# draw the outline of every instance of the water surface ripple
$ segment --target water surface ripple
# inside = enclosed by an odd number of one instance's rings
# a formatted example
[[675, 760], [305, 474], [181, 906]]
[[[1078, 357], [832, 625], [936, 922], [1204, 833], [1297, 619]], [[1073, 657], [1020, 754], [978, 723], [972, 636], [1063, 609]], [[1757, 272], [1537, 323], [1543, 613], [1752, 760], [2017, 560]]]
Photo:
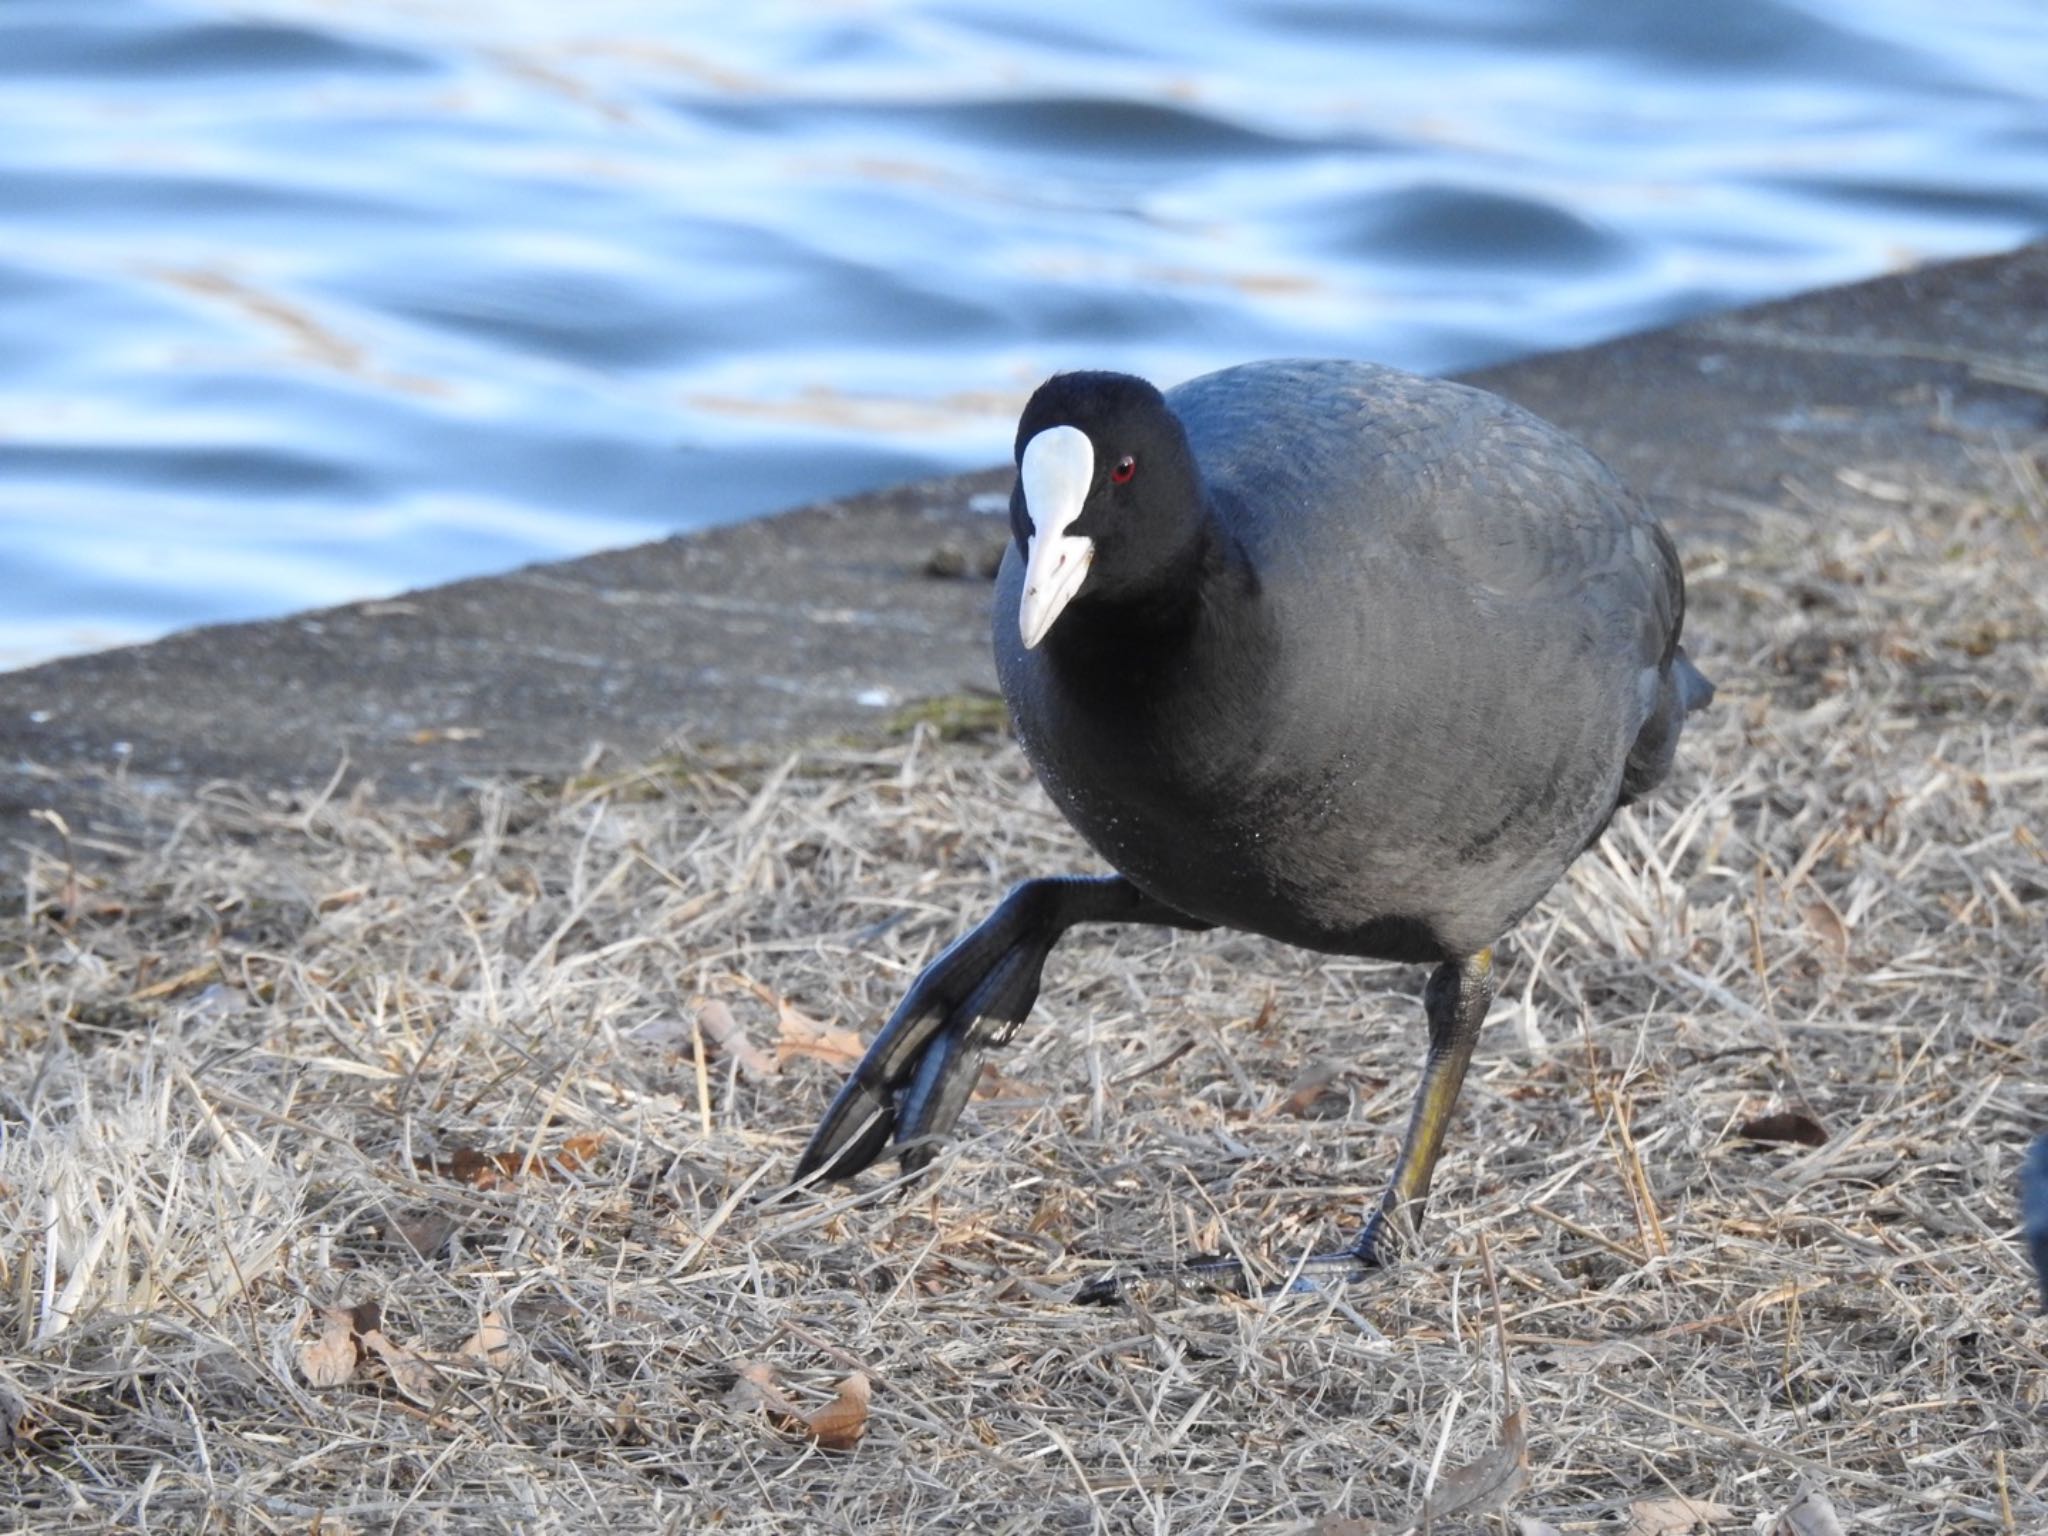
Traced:
[[785, 0], [718, 8], [643, 0], [3, 0], [0, 25], [0, 667], [206, 621], [280, 613], [575, 553], [1003, 456], [1018, 402], [1052, 368], [1111, 364], [1168, 381], [1252, 355], [1344, 353], [1446, 371], [1931, 257], [2003, 247], [2048, 227], [2048, 26], [2037, 0], [1728, 0], [1692, 7], [1625, 0], [1265, 1]]

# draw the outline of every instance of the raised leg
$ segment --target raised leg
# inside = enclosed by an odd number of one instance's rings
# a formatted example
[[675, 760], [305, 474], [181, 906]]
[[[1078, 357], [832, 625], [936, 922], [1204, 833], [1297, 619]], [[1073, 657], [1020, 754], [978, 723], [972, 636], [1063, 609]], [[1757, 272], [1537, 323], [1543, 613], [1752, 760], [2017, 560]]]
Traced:
[[1209, 925], [1154, 900], [1121, 876], [1036, 879], [1015, 886], [989, 918], [951, 945], [920, 974], [839, 1092], [798, 1160], [793, 1177], [849, 1178], [875, 1162], [893, 1135], [904, 1167], [913, 1171], [931, 1160], [937, 1139], [954, 1127], [972, 1092], [988, 1049], [1008, 1042], [1035, 1002], [1046, 957], [1067, 929], [1084, 922], [1145, 923], [1199, 929]]
[[[1404, 1141], [1388, 1186], [1357, 1242], [1341, 1252], [1311, 1256], [1302, 1263], [1291, 1288], [1312, 1291], [1358, 1279], [1380, 1266], [1389, 1228], [1411, 1242], [1420, 1226], [1432, 1178], [1481, 1027], [1495, 995], [1490, 948], [1466, 960], [1445, 963], [1433, 973], [1424, 992], [1429, 1031], [1428, 1050]], [[1112, 1273], [1088, 1282], [1076, 1295], [1077, 1302], [1097, 1304], [1118, 1300], [1135, 1281], [1169, 1279], [1201, 1289], [1246, 1292], [1250, 1285], [1242, 1265], [1235, 1258], [1219, 1258]]]

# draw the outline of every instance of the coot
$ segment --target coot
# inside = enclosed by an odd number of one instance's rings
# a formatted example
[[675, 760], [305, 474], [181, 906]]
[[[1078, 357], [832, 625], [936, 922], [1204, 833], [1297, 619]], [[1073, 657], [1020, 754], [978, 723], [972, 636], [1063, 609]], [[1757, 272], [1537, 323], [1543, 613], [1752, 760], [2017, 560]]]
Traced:
[[[1302, 1283], [1350, 1279], [1377, 1266], [1387, 1225], [1418, 1223], [1453, 1107], [1495, 989], [1491, 949], [1625, 806], [1665, 777], [1687, 715], [1713, 695], [1679, 643], [1685, 598], [1680, 562], [1664, 529], [1589, 450], [1534, 415], [1484, 391], [1351, 361], [1272, 361], [1227, 368], [1162, 392], [1139, 378], [1097, 371], [1053, 376], [1029, 400], [1016, 434], [1011, 543], [998, 576], [993, 638], [1001, 685], [1027, 756], [1055, 803], [1116, 874], [1028, 880], [921, 973], [814, 1133], [795, 1172], [845, 1178], [873, 1163], [893, 1136], [906, 1167], [921, 1167], [962, 1112], [988, 1049], [1007, 1043], [1033, 1004], [1049, 950], [1077, 922], [1123, 922], [1244, 929], [1321, 952], [1434, 965], [1424, 996], [1429, 1036], [1421, 1083], [1391, 1182], [1356, 1244], [1302, 1263]], [[1237, 1262], [1219, 1258], [1179, 1270], [1219, 1288], [1244, 1284]], [[1127, 1276], [1089, 1285], [1081, 1299], [1113, 1299]]]

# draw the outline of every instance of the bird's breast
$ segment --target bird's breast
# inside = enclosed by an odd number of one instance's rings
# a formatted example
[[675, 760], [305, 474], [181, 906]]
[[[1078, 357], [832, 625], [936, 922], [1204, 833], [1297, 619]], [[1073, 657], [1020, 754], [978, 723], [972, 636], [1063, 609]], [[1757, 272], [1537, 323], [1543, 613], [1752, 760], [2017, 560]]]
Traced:
[[1322, 951], [1415, 961], [1475, 952], [1496, 938], [1538, 900], [1613, 809], [1629, 739], [1627, 715], [1604, 673], [1581, 665], [1531, 669], [1527, 658], [1554, 650], [1553, 628], [1574, 621], [1569, 608], [1513, 605], [1494, 615], [1462, 589], [1377, 579], [1361, 595], [1344, 583], [1282, 573], [1258, 602], [1221, 612], [1212, 604], [1194, 631], [1154, 645], [1126, 632], [1113, 644], [1077, 644], [1079, 625], [1028, 652], [997, 627], [998, 672], [1027, 754], [1052, 799], [1099, 855], [1151, 895], [1197, 918]]
[[1041, 782], [1068, 820], [1104, 859], [1148, 893], [1195, 917], [1313, 949], [1405, 959], [1436, 959], [1449, 951], [1425, 907], [1428, 856], [1413, 830], [1372, 810], [1387, 801], [1399, 754], [1376, 750], [1365, 730], [1354, 740], [1305, 746], [1285, 722], [1286, 700], [1217, 682], [1232, 672], [1193, 664], [1149, 674], [1141, 667], [1083, 684], [1059, 680], [1032, 658], [1024, 678], [1005, 677], [1021, 740]]

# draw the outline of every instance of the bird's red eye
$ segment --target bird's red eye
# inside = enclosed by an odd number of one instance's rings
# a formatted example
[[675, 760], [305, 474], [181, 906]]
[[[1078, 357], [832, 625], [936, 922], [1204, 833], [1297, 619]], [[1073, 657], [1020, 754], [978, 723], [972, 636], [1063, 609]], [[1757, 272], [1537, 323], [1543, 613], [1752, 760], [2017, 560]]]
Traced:
[[1116, 462], [1111, 470], [1110, 477], [1113, 483], [1120, 485], [1128, 483], [1133, 477], [1137, 466], [1134, 456], [1125, 455]]

